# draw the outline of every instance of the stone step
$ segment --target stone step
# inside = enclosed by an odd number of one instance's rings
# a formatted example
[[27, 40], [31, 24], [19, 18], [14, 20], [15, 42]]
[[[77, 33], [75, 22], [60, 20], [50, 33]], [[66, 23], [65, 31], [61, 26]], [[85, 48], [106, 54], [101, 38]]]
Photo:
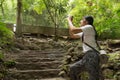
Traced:
[[11, 59], [22, 58], [27, 58], [32, 57], [30, 58], [34, 57], [32, 58], [36, 57], [43, 58], [45, 57], [48, 58], [52, 58], [57, 57], [55, 58], [63, 57], [65, 52], [66, 51], [59, 51], [61, 50], [55, 51], [54, 50], [52, 51], [53, 50], [49, 51], [50, 50], [46, 51], [34, 50], [22, 50], [20, 51], [15, 53], [11, 53], [8, 57], [8, 54], [5, 55], [7, 59], [10, 58], [10, 59], [13, 58]]
[[[39, 80], [71, 80], [68, 78], [64, 78], [59, 77], [55, 78], [51, 78], [41, 79], [36, 79]], [[107, 80], [116, 80], [114, 79], [104, 79]], [[35, 79], [30, 79], [33, 80]]]
[[[16, 79], [19, 80], [68, 80], [68, 79], [60, 77], [54, 77], [56, 78], [51, 78], [39, 79]], [[15, 79], [10, 79], [9, 77], [9, 80], [17, 80]]]
[[51, 50], [42, 50], [44, 51], [38, 50], [22, 50], [19, 52], [21, 56], [22, 54], [25, 55], [30, 55], [30, 54], [34, 55], [39, 54], [37, 55], [42, 54], [52, 54], [50, 53], [55, 54], [62, 54], [66, 52], [62, 50], [56, 50], [58, 49], [54, 50], [55, 49]]
[[38, 54], [28, 54], [30, 55], [23, 54], [22, 56], [22, 54], [18, 57], [21, 58], [37, 58], [35, 57], [44, 58], [56, 58], [63, 57], [65, 55], [63, 54], [58, 54], [50, 53], [48, 54], [44, 53], [40, 53]]
[[39, 62], [35, 63], [37, 62], [33, 63], [17, 63], [15, 67], [19, 70], [29, 70], [34, 69], [32, 70], [36, 70], [40, 69], [38, 70], [49, 69], [58, 69], [60, 64], [62, 64], [62, 62], [60, 61], [54, 61], [50, 62], [41, 62], [37, 63]]
[[61, 77], [57, 77], [55, 78], [51, 78], [41, 79], [37, 79], [40, 80], [68, 80], [66, 79]]
[[58, 77], [58, 74], [60, 70], [58, 69], [48, 69], [44, 70], [14, 70], [10, 71], [10, 77], [11, 77], [18, 80], [18, 79], [22, 80], [20, 79], [24, 80], [37, 79], [51, 78]]
[[62, 58], [41, 58], [38, 57], [34, 58], [26, 58], [22, 59], [24, 58], [19, 58], [14, 61], [21, 63], [19, 62], [24, 63], [36, 63], [39, 62], [37, 63], [42, 62], [50, 62], [48, 61], [52, 62], [57, 61], [62, 61], [64, 59]]

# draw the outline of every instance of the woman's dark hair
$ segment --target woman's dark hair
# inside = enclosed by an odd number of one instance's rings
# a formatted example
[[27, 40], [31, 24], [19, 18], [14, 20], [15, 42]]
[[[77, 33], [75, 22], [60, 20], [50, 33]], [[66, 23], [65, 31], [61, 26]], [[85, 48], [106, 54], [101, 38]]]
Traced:
[[84, 17], [85, 19], [88, 23], [89, 24], [93, 26], [95, 33], [95, 37], [96, 43], [100, 51], [100, 49], [101, 49], [98, 43], [97, 44], [97, 39], [98, 35], [96, 30], [93, 24], [94, 20], [92, 16], [86, 16]]
[[94, 20], [92, 16], [86, 16], [84, 17], [85, 19], [88, 23], [88, 24], [93, 25], [93, 22]]

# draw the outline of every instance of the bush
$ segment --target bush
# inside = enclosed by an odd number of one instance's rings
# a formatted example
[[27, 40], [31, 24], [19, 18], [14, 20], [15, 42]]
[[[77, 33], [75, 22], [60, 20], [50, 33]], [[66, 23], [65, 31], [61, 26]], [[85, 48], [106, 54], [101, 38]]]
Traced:
[[10, 68], [14, 68], [16, 64], [15, 61], [11, 60], [7, 61], [4, 60], [4, 56], [3, 53], [0, 52], [0, 80], [3, 80], [6, 76], [7, 78], [8, 72], [9, 67]]
[[13, 36], [13, 32], [7, 28], [6, 27], [5, 23], [0, 22], [0, 47], [4, 48], [7, 44], [8, 45], [12, 44]]

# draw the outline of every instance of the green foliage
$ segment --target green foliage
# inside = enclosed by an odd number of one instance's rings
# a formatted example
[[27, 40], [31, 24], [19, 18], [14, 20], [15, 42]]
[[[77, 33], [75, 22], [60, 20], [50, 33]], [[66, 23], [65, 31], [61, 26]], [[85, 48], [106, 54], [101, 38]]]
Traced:
[[[16, 21], [16, 12], [17, 0], [3, 0], [3, 2], [1, 7], [0, 8], [0, 14], [1, 20], [0, 21], [4, 22], [8, 23], [7, 22], [11, 23], [15, 23]], [[1, 3], [2, 0], [0, 1]], [[3, 11], [2, 9], [3, 6]]]
[[54, 22], [54, 26], [57, 25], [57, 27], [63, 26], [63, 22], [65, 24], [63, 21], [63, 20], [65, 16], [64, 15], [66, 14], [66, 10], [67, 2], [66, 0], [62, 1], [64, 0], [56, 0], [58, 1], [54, 0], [50, 1], [52, 0], [43, 0], [45, 5], [46, 5], [46, 8], [48, 12], [48, 15], [50, 15], [50, 19], [52, 22], [53, 24]]
[[10, 45], [12, 41], [13, 36], [13, 32], [7, 28], [6, 29], [6, 25], [4, 23], [0, 22], [0, 47], [4, 47], [6, 45]]
[[11, 60], [4, 62], [4, 64], [7, 68], [11, 68], [15, 66], [16, 65], [15, 61]]
[[4, 54], [0, 53], [0, 60], [2, 60], [4, 56], [2, 55]]
[[45, 6], [43, 0], [23, 0], [22, 2], [23, 6], [23, 10], [26, 11], [26, 10], [31, 11], [32, 11], [32, 10], [37, 12], [38, 14], [42, 14], [42, 11], [45, 10]]
[[2, 52], [0, 52], [0, 80], [3, 80], [6, 75], [8, 75], [8, 70], [9, 68], [13, 68], [15, 65], [16, 64], [15, 61], [11, 60], [7, 61], [4, 60], [4, 56]]
[[120, 52], [115, 52], [117, 53], [109, 54], [109, 61], [115, 62], [115, 63], [119, 62], [120, 56]]
[[[2, 60], [4, 59], [4, 56], [1, 50], [0, 51], [0, 60]], [[0, 61], [1, 62], [3, 61]]]
[[[105, 39], [108, 38], [119, 38], [120, 36], [120, 26], [119, 28], [120, 22], [119, 24], [120, 18], [120, 2], [119, 0], [22, 0], [22, 10], [23, 22], [24, 24], [28, 24], [44, 26], [54, 26], [54, 24], [50, 16], [47, 11], [47, 9], [45, 5], [44, 1], [46, 1], [48, 7], [52, 16], [58, 25], [58, 26], [66, 28], [68, 28], [67, 22], [65, 18], [66, 15], [72, 15], [74, 16], [74, 20], [75, 26], [78, 26], [79, 28], [79, 23], [82, 18], [87, 15], [91, 15], [93, 16], [95, 20], [94, 25], [95, 25], [100, 37]], [[0, 8], [1, 12], [0, 11], [0, 16], [2, 20], [2, 21], [7, 22], [11, 22], [15, 23], [16, 19], [16, 12], [17, 0], [4, 0], [3, 5], [4, 13], [4, 17], [3, 15], [1, 6]], [[108, 35], [103, 35], [106, 34]]]
[[4, 65], [4, 59], [3, 61], [4, 56], [3, 53], [0, 52], [0, 80], [3, 79], [6, 74], [6, 67]]
[[79, 22], [83, 16], [90, 15], [92, 15], [94, 17], [95, 21], [94, 25], [95, 25], [100, 37], [105, 39], [108, 38], [118, 38], [120, 37], [119, 35], [120, 29], [119, 24], [120, 26], [119, 22], [120, 18], [119, 20], [120, 14], [120, 3], [117, 3], [120, 1], [112, 0], [113, 1], [109, 0], [74, 0], [70, 5], [72, 8], [70, 12], [68, 13], [71, 15], [75, 16], [75, 20], [74, 21], [76, 26], [79, 26], [78, 23], [79, 25]]
[[34, 5], [34, 9], [38, 14], [42, 14], [42, 12], [45, 8], [44, 2], [42, 1], [38, 1], [40, 2], [36, 2], [34, 3], [35, 7]]

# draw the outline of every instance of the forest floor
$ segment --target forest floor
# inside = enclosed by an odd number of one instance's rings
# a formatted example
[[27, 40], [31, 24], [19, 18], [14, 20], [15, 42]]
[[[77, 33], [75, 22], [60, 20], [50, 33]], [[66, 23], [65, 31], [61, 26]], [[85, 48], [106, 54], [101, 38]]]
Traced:
[[[29, 37], [30, 36], [22, 38], [17, 38], [15, 41], [14, 46], [11, 51], [7, 52], [6, 52], [5, 56], [7, 60], [13, 60], [17, 63], [16, 64], [15, 68], [10, 69], [11, 80], [65, 80], [64, 78], [60, 78], [58, 75], [59, 71], [59, 67], [62, 63], [62, 62], [65, 57], [64, 57], [69, 48], [74, 47], [76, 47], [78, 45], [82, 45], [80, 41], [81, 40], [77, 40], [63, 39], [64, 38], [57, 40], [59, 41], [54, 41], [53, 38], [47, 37], [43, 37], [41, 38]], [[109, 54], [120, 53], [120, 40], [106, 40], [102, 41], [99, 41], [100, 44]], [[110, 76], [105, 76], [111, 79], [107, 79], [110, 80], [114, 80], [111, 78], [111, 74], [113, 77], [113, 73], [109, 70], [105, 72], [110, 74]], [[119, 64], [118, 67], [120, 66]], [[108, 69], [108, 66], [107, 67]]]

